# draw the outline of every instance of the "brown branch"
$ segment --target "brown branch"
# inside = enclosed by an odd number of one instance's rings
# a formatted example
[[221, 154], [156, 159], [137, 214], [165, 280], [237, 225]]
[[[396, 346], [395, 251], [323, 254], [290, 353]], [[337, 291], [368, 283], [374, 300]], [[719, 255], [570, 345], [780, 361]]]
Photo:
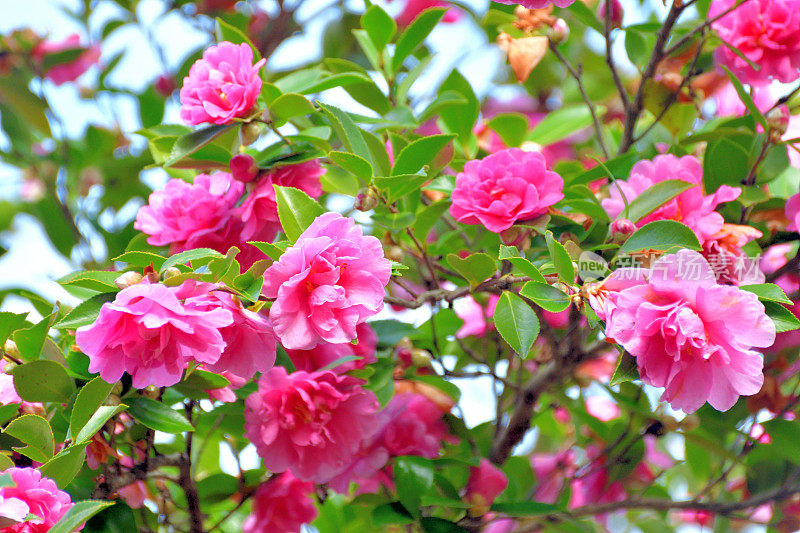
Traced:
[[665, 56], [668, 56], [679, 50], [680, 48], [686, 44], [694, 37], [699, 34], [703, 33], [709, 29], [713, 23], [719, 20], [737, 9], [750, 0], [742, 0], [742, 1], [712, 18], [707, 20], [701, 25], [693, 29], [669, 48], [665, 51]]
[[408, 300], [392, 296], [384, 296], [384, 302], [393, 305], [404, 307], [408, 309], [417, 309], [428, 303], [433, 303], [444, 301], [450, 303], [460, 298], [471, 294], [483, 292], [499, 293], [510, 288], [513, 284], [531, 281], [531, 278], [525, 277], [504, 276], [500, 278], [494, 278], [486, 281], [478, 285], [473, 289], [470, 287], [462, 287], [453, 290], [437, 289], [422, 292], [415, 300]]
[[107, 477], [97, 485], [92, 494], [92, 498], [97, 499], [106, 499], [116, 492], [120, 489], [137, 481], [141, 481], [147, 479], [150, 473], [154, 472], [161, 467], [168, 466], [174, 467], [179, 466], [181, 459], [180, 454], [173, 454], [169, 455], [158, 455], [141, 464], [136, 465], [128, 471], [123, 472], [117, 475]]
[[613, 80], [616, 86], [626, 114], [630, 111], [630, 101], [625, 87], [620, 77], [619, 72], [614, 62], [612, 53], [613, 43], [611, 39], [612, 27], [612, 15], [613, 9], [612, 2], [606, 1], [605, 14], [604, 35], [606, 46], [606, 62], [612, 74]]
[[[200, 506], [200, 499], [197, 487], [192, 475], [192, 458], [193, 432], [186, 433], [186, 444], [185, 451], [181, 456], [179, 467], [180, 476], [179, 483], [185, 494], [187, 501], [187, 509], [190, 520], [190, 533], [205, 533], [203, 526], [203, 518]], [[192, 422], [192, 414], [195, 401], [191, 400], [185, 406], [186, 416], [190, 423]]]

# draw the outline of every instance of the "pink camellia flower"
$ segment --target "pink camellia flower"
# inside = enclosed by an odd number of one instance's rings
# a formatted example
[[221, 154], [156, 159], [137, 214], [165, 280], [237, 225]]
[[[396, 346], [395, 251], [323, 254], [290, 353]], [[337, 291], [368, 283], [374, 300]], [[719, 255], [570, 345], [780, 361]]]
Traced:
[[[55, 482], [47, 477], [43, 477], [39, 470], [32, 468], [10, 468], [2, 472], [3, 475], [9, 474], [15, 485], [0, 487], [0, 527], [4, 533], [47, 533], [61, 519], [73, 505], [70, 495], [63, 491], [59, 490]], [[25, 520], [30, 515], [37, 517]]]
[[587, 398], [585, 402], [587, 413], [596, 418], [604, 422], [608, 422], [619, 417], [620, 413], [620, 410], [617, 404], [608, 398], [601, 396], [592, 396]]
[[276, 354], [276, 342], [269, 319], [257, 313], [247, 310], [236, 297], [227, 292], [218, 289], [215, 285], [207, 283], [196, 283], [192, 280], [188, 280], [175, 292], [178, 298], [191, 304], [192, 308], [213, 312], [220, 309], [226, 310], [231, 314], [233, 321], [230, 325], [220, 328], [219, 331], [225, 344], [224, 350], [216, 362], [208, 362], [205, 366], [209, 371], [219, 373], [227, 372], [245, 380], [252, 378], [256, 372], [265, 372], [274, 366]]
[[221, 306], [210, 310], [207, 305], [193, 303], [191, 298], [181, 302], [181, 287], [168, 287], [161, 284], [138, 283], [120, 291], [113, 302], [103, 304], [98, 317], [92, 325], [80, 327], [76, 334], [77, 346], [90, 358], [89, 371], [100, 374], [105, 381], [113, 383], [119, 380], [125, 371], [132, 375], [134, 388], [144, 388], [150, 385], [170, 386], [180, 381], [184, 369], [193, 361], [212, 364], [218, 361], [226, 345], [219, 329], [234, 324], [233, 313]]
[[567, 478], [573, 476], [576, 470], [574, 453], [569, 449], [552, 454], [542, 453], [534, 454], [531, 458], [531, 465], [536, 477], [537, 487], [533, 499], [538, 502], [553, 503], [557, 500]]
[[[727, 67], [745, 83], [760, 85], [766, 84], [772, 79], [785, 83], [789, 83], [798, 79], [800, 64], [800, 0], [750, 0], [714, 23], [712, 27], [729, 46], [717, 46], [716, 60]], [[713, 0], [708, 13], [709, 20], [713, 20], [735, 5], [738, 0]], [[759, 70], [753, 68], [752, 64], [759, 65]], [[731, 48], [736, 49], [738, 53], [733, 52]], [[748, 61], [738, 55], [743, 55]]]
[[541, 153], [524, 151], [515, 147], [492, 154], [481, 160], [470, 161], [465, 164], [464, 171], [457, 176], [450, 212], [458, 222], [469, 224], [482, 224], [492, 232], [499, 233], [509, 228], [516, 222], [535, 218], [546, 213], [548, 208], [562, 199], [563, 180], [558, 174], [547, 169], [546, 160]]
[[255, 160], [250, 154], [240, 153], [231, 158], [230, 163], [229, 161], [230, 172], [233, 178], [244, 183], [248, 183], [254, 181], [258, 176], [259, 170]]
[[464, 338], [470, 336], [482, 336], [493, 327], [492, 317], [496, 306], [500, 297], [491, 293], [485, 306], [478, 303], [472, 296], [468, 296], [455, 300], [453, 307], [458, 317], [462, 319], [463, 325], [456, 333], [456, 338]]
[[750, 258], [742, 249], [745, 244], [762, 236], [760, 231], [750, 226], [725, 223], [720, 230], [703, 243], [702, 254], [708, 261], [719, 283], [740, 286], [744, 285], [764, 283], [765, 277], [759, 268], [757, 259]]
[[164, 189], [152, 193], [149, 198], [149, 203], [138, 210], [134, 228], [148, 234], [147, 243], [156, 246], [170, 245], [170, 252], [175, 253], [195, 248], [207, 247], [223, 252], [227, 252], [227, 245], [231, 240], [229, 233], [236, 228], [236, 222], [232, 217], [235, 213], [234, 208], [244, 190], [244, 184], [233, 179], [230, 174], [223, 172], [216, 172], [210, 175], [202, 174], [196, 176], [192, 185], [176, 178], [168, 181]]
[[441, 21], [445, 23], [451, 23], [457, 21], [460, 17], [460, 12], [454, 9], [446, 2], [439, 0], [405, 0], [404, 8], [395, 18], [398, 25], [402, 27], [407, 26], [424, 11], [431, 8], [442, 7], [449, 8], [445, 14]]
[[13, 376], [2, 371], [0, 371], [0, 405], [21, 404], [22, 400], [15, 388], [13, 380]]
[[146, 484], [142, 481], [136, 481], [121, 488], [117, 491], [120, 496], [130, 508], [137, 509], [141, 508], [146, 500], [152, 498]]
[[350, 343], [321, 343], [309, 350], [286, 350], [296, 369], [311, 372], [322, 369], [345, 357], [359, 357], [360, 359], [342, 363], [332, 368], [327, 368], [341, 374], [358, 368], [363, 368], [368, 364], [376, 361], [375, 352], [377, 344], [377, 337], [371, 327], [366, 323], [361, 323], [356, 328], [358, 344], [354, 345]]
[[306, 193], [313, 198], [318, 198], [322, 193], [320, 178], [326, 171], [316, 159], [297, 164], [282, 166], [274, 169], [261, 178], [237, 211], [244, 224], [242, 235], [243, 240], [256, 240], [270, 242], [274, 240], [276, 234], [281, 228], [277, 210], [277, 202], [274, 185], [297, 188]]
[[[721, 116], [742, 116], [748, 113], [747, 109], [738, 94], [732, 83], [726, 83], [723, 87], [713, 93], [713, 98], [716, 104], [716, 115]], [[766, 112], [775, 104], [776, 100], [771, 93], [769, 87], [763, 86], [754, 87], [751, 96], [756, 106], [762, 113]]]
[[238, 45], [228, 42], [222, 42], [205, 50], [202, 57], [192, 65], [188, 76], [184, 78], [180, 94], [181, 107], [180, 114], [185, 123], [194, 125], [202, 123], [226, 124], [238, 117], [244, 117], [251, 113], [262, 86], [259, 70], [267, 61], [263, 58], [253, 65], [253, 51], [249, 45], [244, 43]]
[[285, 348], [309, 350], [321, 342], [342, 343], [357, 339], [356, 325], [382, 310], [384, 291], [391, 275], [391, 262], [384, 257], [381, 241], [372, 236], [365, 236], [352, 219], [330, 212], [318, 217], [300, 236], [295, 244], [266, 270], [263, 294], [268, 298], [276, 298], [269, 312], [276, 335]]
[[50, 41], [42, 41], [33, 48], [32, 52], [33, 60], [40, 64], [46, 56], [70, 50], [84, 50], [77, 58], [67, 63], [58, 64], [51, 67], [43, 74], [56, 85], [61, 85], [67, 82], [74, 81], [99, 61], [101, 53], [99, 45], [92, 45], [87, 48], [81, 44], [81, 40], [79, 34], [71, 34], [65, 40], [56, 42]]
[[384, 468], [392, 457], [411, 455], [434, 458], [439, 456], [443, 441], [455, 442], [442, 418], [446, 411], [432, 400], [421, 394], [406, 392], [397, 392], [387, 406], [378, 413], [377, 430], [373, 436], [362, 443], [359, 450], [346, 468], [329, 482], [329, 486], [340, 493], [347, 493], [351, 482], [355, 482], [359, 493], [378, 492], [381, 483], [391, 487], [391, 478]]
[[283, 367], [275, 367], [261, 376], [258, 389], [245, 400], [245, 434], [255, 446], [267, 470], [279, 473], [290, 469], [299, 479], [324, 483], [346, 468], [361, 444], [376, 431], [376, 415], [379, 405], [373, 393], [362, 388], [362, 380], [328, 371], [310, 373], [299, 371], [288, 375]]
[[255, 494], [251, 513], [245, 520], [242, 526], [243, 533], [300, 533], [302, 525], [311, 523], [319, 515], [311, 496], [315, 493], [313, 483], [295, 478], [289, 470], [258, 486]]
[[788, 199], [785, 206], [785, 213], [790, 222], [790, 224], [785, 228], [790, 231], [800, 231], [800, 193], [798, 193]]
[[675, 220], [683, 223], [694, 231], [701, 243], [722, 229], [724, 222], [723, 216], [715, 211], [718, 204], [734, 200], [742, 193], [740, 188], [721, 185], [715, 193], [704, 196], [702, 189], [702, 164], [693, 156], [676, 157], [670, 154], [656, 156], [652, 161], [644, 160], [635, 164], [627, 181], [618, 181], [610, 186], [610, 197], [600, 203], [612, 219], [625, 213], [625, 200], [629, 203], [657, 183], [667, 180], [678, 180], [696, 184], [680, 194], [655, 211], [638, 221], [636, 225], [640, 227], [650, 222], [658, 220]]
[[482, 458], [478, 467], [471, 467], [469, 477], [465, 489], [464, 499], [473, 506], [469, 512], [474, 516], [481, 516], [487, 513], [490, 507], [496, 498], [505, 490], [508, 485], [508, 480], [505, 474], [486, 459]]
[[759, 391], [763, 382], [763, 362], [759, 353], [751, 348], [767, 348], [775, 342], [776, 329], [756, 295], [733, 286], [719, 285], [707, 261], [696, 251], [682, 250], [675, 254], [660, 257], [648, 272], [631, 272], [631, 268], [616, 270], [609, 279], [628, 279], [621, 290], [610, 292], [600, 310], [606, 321], [606, 336], [621, 345], [636, 358], [642, 382], [657, 387], [666, 387], [661, 399], [670, 402], [673, 408], [692, 413], [707, 401], [717, 410], [725, 411], [731, 408], [741, 395], [753, 395]]

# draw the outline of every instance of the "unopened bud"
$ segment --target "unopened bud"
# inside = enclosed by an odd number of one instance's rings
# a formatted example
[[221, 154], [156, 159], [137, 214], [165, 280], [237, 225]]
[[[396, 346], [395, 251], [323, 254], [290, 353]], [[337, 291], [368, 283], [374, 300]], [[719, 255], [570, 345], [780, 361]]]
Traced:
[[21, 355], [18, 348], [16, 343], [12, 339], [7, 339], [4, 344], [3, 351], [9, 356], [15, 359], [20, 359]]
[[230, 168], [232, 177], [237, 180], [244, 183], [249, 183], [256, 179], [259, 173], [259, 169], [254, 158], [247, 154], [241, 153], [234, 156], [230, 161]]
[[411, 358], [411, 362], [413, 366], [420, 367], [427, 367], [431, 366], [431, 354], [426, 350], [416, 348], [411, 350], [410, 354]]
[[358, 192], [354, 204], [354, 208], [360, 211], [365, 212], [372, 210], [379, 204], [379, 196], [378, 191], [373, 187], [371, 186], [366, 188], [361, 188]]
[[159, 396], [159, 389], [153, 385], [151, 385], [142, 390], [142, 395], [148, 398], [153, 399], [157, 399]]
[[165, 74], [158, 77], [154, 85], [156, 92], [165, 98], [169, 98], [177, 88], [176, 82], [173, 77]]
[[113, 385], [113, 386], [111, 390], [111, 394], [119, 395], [122, 394], [123, 388], [122, 382], [118, 382]]
[[130, 271], [124, 273], [114, 280], [114, 284], [120, 289], [124, 289], [130, 287], [139, 283], [144, 279], [141, 273]]
[[176, 267], [168, 267], [164, 272], [162, 276], [164, 280], [181, 274], [181, 271]]
[[781, 105], [769, 111], [765, 116], [769, 129], [770, 138], [775, 142], [780, 141], [780, 138], [785, 134], [788, 129], [791, 116], [789, 109], [786, 105]]
[[532, 230], [530, 228], [519, 226], [512, 226], [500, 233], [501, 242], [507, 246], [515, 246], [521, 249], [526, 249], [530, 247], [530, 235]]
[[398, 246], [391, 246], [386, 249], [386, 258], [396, 262], [401, 262], [404, 256], [402, 248]]
[[613, 221], [610, 227], [610, 235], [613, 242], [621, 244], [627, 240], [637, 229], [634, 223], [627, 219], [618, 219]]
[[250, 122], [243, 125], [240, 130], [240, 141], [243, 146], [247, 146], [258, 140], [258, 139], [265, 128], [264, 124], [257, 122]]
[[[610, 10], [611, 8], [611, 27], [617, 29], [621, 27], [622, 25], [624, 13], [623, 8], [619, 0], [611, 0]], [[606, 0], [604, 0], [599, 4], [598, 13], [598, 18], [604, 22], [606, 18], [607, 11]]]
[[569, 37], [570, 33], [570, 29], [568, 25], [565, 20], [558, 18], [555, 22], [550, 28], [549, 33], [550, 40], [555, 44], [559, 44], [565, 42]]

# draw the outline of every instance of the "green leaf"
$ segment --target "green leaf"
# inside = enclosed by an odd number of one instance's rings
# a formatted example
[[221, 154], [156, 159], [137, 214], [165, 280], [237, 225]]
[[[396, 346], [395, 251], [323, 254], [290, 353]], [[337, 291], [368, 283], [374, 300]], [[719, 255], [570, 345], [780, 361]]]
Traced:
[[754, 102], [752, 98], [735, 75], [725, 66], [721, 65], [722, 68], [730, 79], [741, 101], [742, 101], [749, 112], [755, 119], [765, 130], [769, 129], [767, 121]]
[[[361, 131], [350, 116], [339, 108], [325, 104], [319, 103], [320, 108], [328, 115], [332, 126], [341, 140], [349, 151], [372, 163], [374, 163], [369, 147]], [[385, 146], [383, 150], [385, 154]]]
[[432, 135], [434, 136], [424, 137], [413, 142], [404, 147], [395, 160], [391, 175], [395, 176], [409, 174], [415, 174], [425, 166], [430, 164], [456, 135]]
[[756, 294], [760, 300], [770, 301], [792, 305], [793, 303], [779, 286], [771, 283], [765, 283], [763, 284], [758, 284], [739, 286], [740, 289]]
[[414, 234], [420, 241], [425, 242], [431, 231], [437, 222], [441, 220], [446, 210], [449, 208], [450, 202], [446, 200], [442, 200], [425, 207], [417, 213], [416, 218], [412, 230]]
[[188, 250], [171, 256], [163, 262], [159, 271], [161, 273], [172, 267], [180, 265], [184, 265], [193, 261], [217, 259], [224, 257], [220, 252], [207, 248], [198, 248], [196, 249]]
[[420, 511], [421, 496], [433, 489], [435, 472], [430, 460], [422, 457], [412, 456], [402, 456], [396, 458], [392, 470], [399, 500], [409, 513], [415, 517], [419, 517]]
[[519, 113], [501, 113], [489, 120], [487, 124], [501, 139], [507, 147], [518, 147], [524, 142], [529, 126], [529, 121], [527, 117]]
[[374, 173], [372, 165], [369, 161], [357, 155], [347, 152], [335, 151], [331, 151], [328, 155], [332, 162], [338, 166], [346, 170], [352, 174], [364, 180], [370, 180]]
[[120, 404], [113, 406], [100, 406], [94, 413], [79, 432], [73, 439], [75, 444], [80, 444], [85, 442], [104, 427], [107, 421], [119, 413], [125, 410], [128, 406], [124, 404]]
[[615, 369], [609, 384], [611, 386], [617, 385], [621, 383], [634, 380], [639, 379], [638, 366], [635, 358], [625, 350], [619, 357], [616, 364]]
[[766, 313], [774, 322], [777, 332], [780, 333], [800, 329], [800, 320], [790, 311], [778, 303], [770, 301], [763, 301]]
[[13, 380], [15, 388], [22, 399], [29, 402], [54, 402], [67, 403], [75, 389], [74, 383], [67, 373], [65, 367], [55, 362], [46, 360], [38, 360], [15, 367], [13, 373]]
[[461, 143], [465, 144], [473, 138], [473, 130], [480, 111], [480, 104], [468, 80], [457, 70], [453, 70], [440, 87], [438, 96], [442, 96], [446, 93], [452, 92], [464, 98], [467, 103], [459, 103], [442, 108], [438, 111], [442, 121], [450, 132], [458, 134]]
[[29, 90], [29, 81], [23, 73], [22, 69], [14, 69], [4, 72], [0, 79], [0, 100], [8, 104], [25, 123], [35, 128], [47, 136], [51, 136], [49, 124], [45, 113], [48, 107], [44, 101]]
[[622, 213], [627, 214], [626, 218], [635, 223], [651, 213], [684, 191], [692, 187], [697, 185], [678, 180], [665, 180], [654, 185], [628, 203], [627, 210]]
[[64, 489], [75, 477], [80, 471], [84, 464], [86, 457], [86, 446], [89, 444], [82, 444], [64, 449], [43, 465], [39, 469], [44, 476], [53, 479], [59, 488]]
[[644, 250], [652, 250], [665, 251], [680, 248], [686, 248], [699, 251], [701, 247], [697, 237], [691, 229], [678, 222], [667, 220], [650, 222], [637, 230], [620, 248], [620, 253], [629, 253]]
[[194, 431], [194, 429], [190, 422], [181, 414], [163, 403], [141, 396], [134, 396], [124, 399], [128, 404], [128, 413], [135, 419], [150, 428], [167, 433], [180, 433]]
[[83, 524], [90, 518], [104, 509], [113, 505], [114, 502], [101, 501], [97, 500], [86, 500], [75, 503], [64, 515], [49, 531], [49, 533], [71, 533]]
[[299, 189], [289, 187], [275, 186], [278, 215], [285, 235], [293, 243], [317, 217], [323, 214], [325, 210], [315, 200]]
[[21, 355], [25, 361], [32, 361], [40, 358], [51, 323], [51, 319], [54, 315], [47, 317], [32, 327], [17, 330], [13, 333], [12, 338], [17, 345]]
[[275, 261], [278, 261], [290, 244], [289, 241], [284, 241], [277, 243], [269, 243], [258, 241], [248, 241], [248, 243], [254, 246], [269, 257]]
[[775, 419], [763, 423], [764, 428], [771, 440], [769, 448], [775, 451], [783, 458], [795, 464], [800, 464], [800, 456], [797, 452], [797, 443], [800, 442], [800, 425], [796, 419], [792, 421], [780, 419]]
[[547, 311], [556, 313], [566, 310], [570, 304], [570, 297], [562, 291], [546, 283], [531, 281], [524, 285], [520, 291], [520, 295], [528, 298]]
[[518, 249], [514, 246], [510, 246], [500, 245], [499, 254], [499, 259], [508, 261], [523, 274], [529, 277], [534, 281], [542, 283], [546, 283], [545, 279], [539, 271], [529, 260], [524, 257], [522, 257]]
[[361, 18], [361, 26], [367, 33], [378, 51], [382, 51], [391, 40], [397, 28], [395, 21], [382, 8], [377, 5], [371, 5]]
[[35, 461], [44, 463], [54, 456], [55, 445], [53, 432], [47, 420], [37, 415], [29, 414], [15, 419], [3, 430], [3, 432], [19, 440], [27, 446], [21, 447], [14, 447], [13, 449]]
[[106, 382], [98, 376], [82, 387], [77, 396], [70, 415], [70, 433], [73, 437], [77, 436], [98, 409], [103, 404], [110, 393], [114, 385]]
[[704, 186], [707, 191], [715, 191], [722, 185], [739, 186], [749, 173], [751, 166], [750, 157], [746, 149], [740, 144], [725, 137], [709, 142], [705, 154], [703, 180]]
[[66, 286], [75, 286], [90, 289], [98, 292], [105, 293], [119, 290], [114, 281], [122, 274], [120, 272], [104, 271], [83, 271], [70, 274], [57, 280], [59, 284]]
[[548, 250], [559, 278], [564, 282], [571, 285], [575, 284], [575, 269], [571, 258], [563, 245], [554, 239], [552, 232], [547, 231], [545, 236]]
[[376, 177], [372, 180], [375, 187], [381, 191], [385, 197], [387, 204], [391, 204], [398, 199], [412, 192], [417, 191], [431, 179], [426, 175], [400, 175], [389, 177]]
[[425, 40], [430, 33], [446, 12], [446, 9], [440, 8], [431, 8], [420, 13], [404, 31], [398, 39], [396, 43], [394, 54], [392, 61], [392, 71], [397, 72], [405, 59], [413, 53]]
[[420, 520], [420, 524], [424, 533], [467, 533], [467, 530], [455, 523], [438, 517], [422, 517]]
[[117, 292], [109, 292], [95, 295], [78, 305], [56, 324], [53, 327], [57, 329], [75, 329], [79, 327], [91, 324], [96, 320], [103, 305], [115, 300]]
[[463, 259], [455, 254], [448, 254], [447, 258], [447, 262], [453, 269], [464, 277], [470, 284], [474, 288], [488, 278], [495, 274], [497, 270], [496, 262], [488, 255], [484, 253], [476, 253], [470, 255]]
[[496, 306], [493, 318], [497, 330], [510, 346], [519, 354], [521, 358], [525, 359], [539, 333], [540, 324], [535, 312], [518, 296], [509, 292], [503, 292]]
[[206, 398], [206, 391], [223, 388], [230, 385], [230, 381], [223, 376], [205, 370], [195, 369], [190, 375], [174, 386], [178, 390], [188, 396], [193, 397], [198, 396], [202, 398]]
[[192, 132], [182, 136], [177, 139], [170, 153], [169, 157], [163, 164], [164, 167], [169, 167], [188, 156], [196, 152], [219, 136], [239, 125], [235, 121], [234, 123], [221, 125], [213, 125]]
[[216, 37], [218, 42], [227, 41], [236, 44], [240, 44], [245, 43], [249, 45], [253, 52], [253, 57], [256, 62], [261, 59], [261, 55], [258, 49], [249, 39], [244, 32], [230, 24], [217, 16], [216, 21]]
[[604, 25], [597, 17], [593, 11], [582, 2], [575, 2], [567, 8], [573, 16], [588, 27], [593, 29], [602, 35], [604, 32]]
[[288, 120], [294, 117], [313, 113], [317, 110], [307, 98], [300, 94], [296, 93], [287, 93], [281, 95], [272, 102], [270, 106], [270, 112], [273, 117], [279, 120]]
[[0, 313], [0, 346], [2, 346], [12, 333], [26, 325], [26, 321], [27, 313], [18, 313], [20, 314], [4, 311]]
[[[540, 145], [545, 146], [558, 142], [583, 129], [591, 125], [593, 121], [590, 111], [585, 105], [563, 107], [547, 114], [543, 120], [538, 124], [528, 136], [528, 140], [536, 143]], [[597, 112], [602, 114], [605, 110], [601, 108]]]

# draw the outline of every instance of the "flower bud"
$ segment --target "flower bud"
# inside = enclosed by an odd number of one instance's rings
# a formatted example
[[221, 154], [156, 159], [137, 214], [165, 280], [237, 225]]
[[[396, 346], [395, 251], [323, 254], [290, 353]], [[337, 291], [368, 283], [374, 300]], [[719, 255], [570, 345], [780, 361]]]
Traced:
[[16, 343], [12, 339], [7, 339], [3, 347], [3, 351], [9, 356], [15, 359], [20, 359], [21, 355], [18, 348]]
[[515, 246], [522, 250], [524, 250], [530, 247], [530, 235], [532, 231], [530, 228], [515, 225], [499, 233], [503, 244], [507, 246]]
[[505, 474], [486, 459], [482, 459], [478, 467], [471, 467], [465, 494], [465, 500], [472, 505], [469, 512], [471, 516], [478, 517], [487, 513], [495, 499], [505, 490], [508, 484], [508, 480]]
[[144, 279], [141, 273], [130, 271], [124, 273], [114, 280], [114, 284], [120, 289], [124, 289], [139, 283]]
[[410, 351], [411, 358], [411, 362], [414, 366], [419, 367], [427, 367], [431, 366], [431, 356], [429, 351], [421, 349], [415, 348]]
[[159, 388], [153, 385], [149, 385], [149, 386], [142, 390], [142, 396], [152, 399], [158, 399], [160, 393]]
[[550, 28], [549, 33], [550, 40], [555, 44], [559, 44], [565, 42], [568, 38], [570, 34], [570, 29], [568, 25], [565, 20], [558, 18], [555, 22]]
[[158, 77], [154, 85], [156, 92], [165, 98], [167, 98], [171, 96], [173, 92], [177, 89], [177, 85], [173, 77], [166, 74], [164, 74]]
[[791, 116], [789, 109], [786, 105], [781, 105], [769, 111], [765, 116], [769, 129], [769, 133], [770, 137], [773, 142], [778, 142], [788, 129]]
[[168, 267], [164, 272], [162, 276], [164, 280], [168, 279], [170, 278], [181, 274], [180, 270], [176, 267]]
[[627, 219], [617, 219], [612, 222], [609, 232], [612, 240], [616, 243], [624, 243], [637, 229], [634, 223]]
[[[611, 0], [611, 27], [617, 29], [621, 27], [622, 25], [624, 13], [623, 8], [619, 0]], [[604, 0], [599, 4], [598, 13], [598, 18], [604, 22], [606, 18], [607, 11], [606, 0]]]
[[232, 177], [237, 180], [244, 183], [249, 183], [256, 179], [259, 173], [259, 169], [254, 158], [246, 153], [241, 153], [232, 157], [229, 163]]
[[364, 212], [374, 209], [379, 204], [379, 195], [377, 191], [374, 187], [371, 186], [366, 188], [361, 188], [357, 193], [354, 205], [354, 209]]
[[247, 146], [258, 140], [265, 128], [264, 124], [257, 122], [249, 122], [241, 126], [240, 133], [240, 141], [243, 146]]
[[399, 246], [390, 246], [386, 251], [385, 255], [387, 259], [397, 262], [402, 262], [404, 255], [402, 248]]

